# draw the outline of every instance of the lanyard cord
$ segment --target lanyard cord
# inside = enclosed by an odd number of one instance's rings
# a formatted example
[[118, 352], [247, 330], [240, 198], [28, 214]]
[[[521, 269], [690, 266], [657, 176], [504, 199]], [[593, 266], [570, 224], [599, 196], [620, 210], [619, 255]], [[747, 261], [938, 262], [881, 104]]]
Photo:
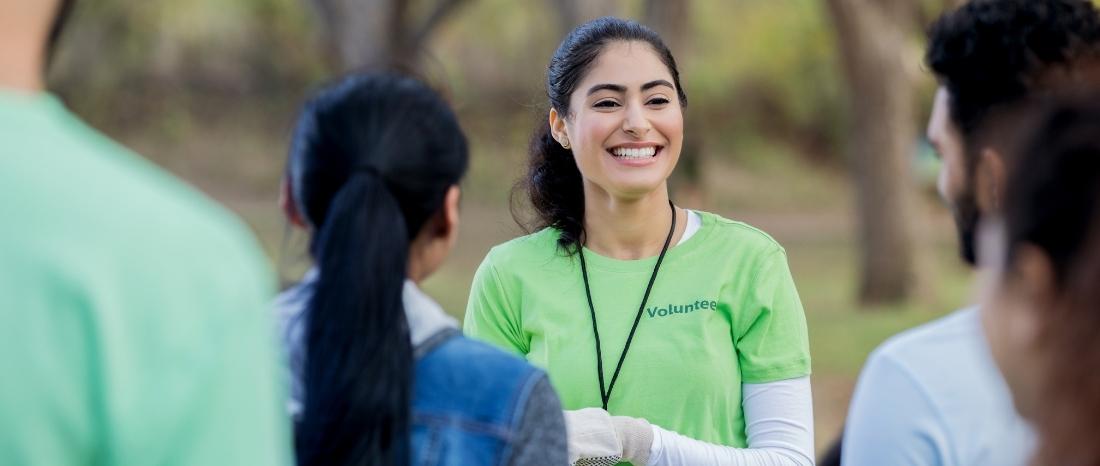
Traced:
[[670, 245], [676, 226], [676, 212], [675, 207], [670, 200], [669, 204], [672, 211], [672, 220], [669, 232], [653, 270], [638, 311], [610, 382], [605, 391], [601, 343], [598, 330], [595, 311], [582, 247], [578, 250], [580, 258], [581, 270], [590, 312], [596, 347], [597, 368], [602, 406], [606, 412], [611, 394], [638, 326], [661, 264]]

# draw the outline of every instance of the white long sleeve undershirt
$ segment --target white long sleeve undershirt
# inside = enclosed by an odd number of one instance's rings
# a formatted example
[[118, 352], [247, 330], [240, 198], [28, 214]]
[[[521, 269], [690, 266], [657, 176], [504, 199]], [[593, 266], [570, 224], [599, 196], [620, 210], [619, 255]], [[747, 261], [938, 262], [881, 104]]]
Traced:
[[815, 462], [813, 454], [813, 422], [810, 377], [798, 378], [759, 384], [743, 384], [743, 407], [745, 415], [748, 448], [737, 448], [713, 444], [689, 438], [653, 425], [653, 440], [648, 466], [813, 466]]

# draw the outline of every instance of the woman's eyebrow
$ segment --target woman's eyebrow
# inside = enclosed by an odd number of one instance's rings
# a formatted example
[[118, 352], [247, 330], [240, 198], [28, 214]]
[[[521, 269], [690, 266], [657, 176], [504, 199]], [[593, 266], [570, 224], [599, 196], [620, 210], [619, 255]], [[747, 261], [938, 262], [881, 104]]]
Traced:
[[619, 93], [625, 93], [627, 89], [625, 86], [614, 84], [608, 84], [597, 84], [593, 86], [587, 91], [587, 95], [591, 95], [602, 90], [610, 90]]
[[646, 83], [641, 86], [641, 89], [643, 92], [652, 88], [660, 86], [665, 86], [670, 88], [674, 90], [675, 88], [671, 83], [666, 80], [660, 79], [652, 81]]
[[[608, 90], [619, 93], [625, 93], [627, 90], [626, 86], [615, 84], [604, 83], [593, 85], [587, 92], [587, 96], [603, 90]], [[645, 83], [641, 87], [641, 91], [646, 91], [655, 87], [664, 86], [674, 90], [675, 88], [671, 83], [663, 79], [659, 79]]]

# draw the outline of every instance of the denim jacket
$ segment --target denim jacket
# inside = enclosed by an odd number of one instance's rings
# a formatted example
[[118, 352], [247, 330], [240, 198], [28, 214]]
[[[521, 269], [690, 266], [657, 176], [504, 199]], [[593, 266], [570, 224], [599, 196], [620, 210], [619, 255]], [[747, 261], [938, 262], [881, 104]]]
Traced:
[[[403, 297], [414, 349], [415, 367], [412, 399], [410, 452], [412, 465], [512, 465], [517, 449], [532, 446], [518, 444], [528, 437], [520, 431], [531, 396], [541, 386], [548, 387], [546, 375], [519, 358], [461, 335], [456, 322], [411, 282], [406, 281]], [[276, 302], [281, 337], [287, 356], [291, 393], [288, 410], [292, 418], [299, 416], [303, 397], [301, 377], [306, 355], [302, 337], [306, 309], [316, 272], [311, 271], [299, 284], [281, 293]], [[564, 457], [564, 432], [560, 432], [562, 451], [546, 451], [547, 458]]]

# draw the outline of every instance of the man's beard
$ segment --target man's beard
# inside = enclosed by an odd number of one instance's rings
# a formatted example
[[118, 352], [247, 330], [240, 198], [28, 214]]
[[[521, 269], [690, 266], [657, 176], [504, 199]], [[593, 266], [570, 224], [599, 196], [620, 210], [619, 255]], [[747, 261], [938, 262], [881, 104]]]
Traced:
[[951, 208], [956, 226], [959, 244], [959, 251], [961, 258], [971, 266], [977, 266], [976, 247], [976, 239], [978, 226], [981, 216], [973, 191], [969, 191], [953, 200]]

